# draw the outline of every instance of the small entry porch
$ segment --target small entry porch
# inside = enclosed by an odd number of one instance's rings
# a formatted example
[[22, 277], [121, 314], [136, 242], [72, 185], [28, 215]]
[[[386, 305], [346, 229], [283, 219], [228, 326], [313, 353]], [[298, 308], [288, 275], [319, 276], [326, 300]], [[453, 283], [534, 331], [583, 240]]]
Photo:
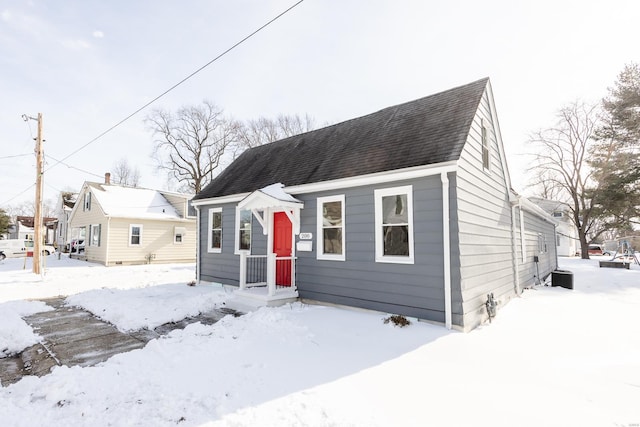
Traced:
[[260, 225], [262, 233], [267, 237], [266, 253], [254, 254], [246, 250], [240, 250], [239, 286], [228, 303], [233, 308], [240, 310], [253, 310], [263, 306], [277, 306], [296, 301], [298, 297], [295, 279], [296, 274], [295, 237], [300, 231], [300, 209], [304, 208], [301, 201], [284, 192], [283, 185], [277, 183], [254, 192], [238, 203], [238, 215], [243, 211], [250, 211], [252, 216]]

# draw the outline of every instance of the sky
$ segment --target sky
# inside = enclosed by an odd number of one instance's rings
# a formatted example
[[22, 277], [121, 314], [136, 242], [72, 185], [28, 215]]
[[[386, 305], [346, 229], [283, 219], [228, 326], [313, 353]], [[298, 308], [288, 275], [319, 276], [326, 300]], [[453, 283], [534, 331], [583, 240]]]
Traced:
[[[401, 328], [385, 322], [387, 313], [296, 303], [275, 308], [264, 308], [239, 317], [228, 315], [213, 325], [193, 324], [147, 343], [144, 348], [119, 354], [93, 367], [56, 367], [45, 377], [25, 377], [14, 384], [0, 386], [0, 420], [11, 426], [217, 426], [519, 426], [637, 426], [640, 422], [640, 267], [632, 263], [629, 270], [598, 268], [599, 257], [590, 260], [559, 258], [559, 267], [572, 272], [573, 289], [540, 285], [500, 306], [495, 319], [467, 333], [446, 330], [445, 326], [409, 319], [410, 325]], [[215, 285], [185, 286], [195, 275], [194, 264], [164, 264], [110, 267], [50, 255], [44, 277], [23, 270], [23, 258], [9, 258], [0, 263], [0, 360], [41, 340], [40, 334], [21, 318], [47, 309], [43, 302], [26, 299], [68, 294], [66, 304], [81, 307], [125, 331], [149, 328], [219, 306], [231, 296]]]
[[209, 100], [224, 109], [226, 116], [241, 120], [299, 114], [313, 117], [317, 127], [354, 118], [486, 77], [491, 81], [514, 189], [526, 195], [526, 141], [533, 131], [553, 125], [555, 111], [577, 99], [596, 102], [605, 96], [625, 64], [640, 61], [637, 44], [640, 3], [634, 0], [580, 1], [558, 0], [549, 1], [457, 0], [444, 2], [369, 0], [331, 1], [305, 0], [263, 30], [109, 132], [105, 132], [293, 5], [297, 0], [233, 1], [188, 0], [181, 2], [143, 0], [105, 2], [94, 0], [46, 1], [0, 0], [0, 209], [35, 200], [36, 161], [33, 153], [38, 122], [21, 118], [42, 116], [45, 157], [44, 200], [55, 200], [61, 191], [78, 191], [85, 181], [102, 181], [121, 158], [140, 171], [142, 187], [174, 190], [176, 185], [154, 167], [152, 134], [143, 121], [155, 109], [173, 111]]

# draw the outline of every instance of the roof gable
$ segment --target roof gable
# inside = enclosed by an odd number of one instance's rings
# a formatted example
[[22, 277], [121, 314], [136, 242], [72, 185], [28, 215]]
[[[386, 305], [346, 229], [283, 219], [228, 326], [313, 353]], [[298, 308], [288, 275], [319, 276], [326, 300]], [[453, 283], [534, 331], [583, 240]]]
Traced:
[[244, 152], [193, 199], [202, 199], [251, 192], [277, 182], [290, 186], [340, 179], [375, 173], [453, 161], [459, 158], [479, 104], [488, 82], [487, 78], [414, 101], [390, 107], [368, 115], [250, 149]]

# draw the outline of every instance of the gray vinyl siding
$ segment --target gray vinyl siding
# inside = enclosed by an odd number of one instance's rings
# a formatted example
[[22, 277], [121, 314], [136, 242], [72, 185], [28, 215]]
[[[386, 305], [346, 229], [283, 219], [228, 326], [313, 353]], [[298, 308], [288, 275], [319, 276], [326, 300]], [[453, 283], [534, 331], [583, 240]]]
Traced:
[[[460, 269], [460, 296], [464, 317], [463, 326], [465, 330], [470, 330], [486, 319], [485, 303], [489, 293], [493, 293], [495, 298], [504, 303], [515, 294], [515, 282], [511, 225], [512, 221], [507, 182], [497, 139], [498, 130], [493, 120], [487, 92], [485, 91], [458, 164], [457, 187], [456, 197], [459, 233]], [[490, 130], [490, 167], [488, 171], [483, 168], [482, 157], [482, 121]]]
[[[234, 253], [235, 243], [235, 221], [236, 203], [231, 204], [217, 205], [211, 205], [201, 206], [200, 211], [199, 250], [199, 269], [200, 280], [231, 285], [238, 286], [239, 282], [239, 256]], [[210, 230], [209, 217], [209, 208], [222, 207], [222, 253], [208, 253], [208, 238]]]
[[[524, 233], [522, 233], [521, 223], [520, 208], [516, 208], [516, 240], [519, 279], [521, 288], [526, 288], [531, 287], [538, 283], [537, 276], [543, 282], [551, 272], [556, 269], [557, 251], [555, 239], [555, 229], [553, 224], [526, 210], [522, 209], [522, 216], [524, 219]], [[546, 242], [546, 252], [539, 252], [538, 238], [539, 234], [543, 235]], [[539, 261], [537, 267], [533, 256], [537, 256]], [[524, 259], [522, 252], [524, 238]]]
[[[439, 175], [417, 180], [295, 196], [304, 202], [304, 208], [301, 212], [301, 231], [314, 233], [313, 252], [297, 252], [296, 281], [300, 297], [323, 302], [347, 305], [421, 318], [440, 322], [444, 322], [444, 298], [442, 242], [442, 187]], [[412, 184], [414, 216], [413, 221], [415, 263], [411, 264], [380, 263], [375, 261], [374, 202], [374, 190]], [[317, 246], [316, 219], [317, 197], [345, 194], [345, 261], [317, 260], [316, 255]]]

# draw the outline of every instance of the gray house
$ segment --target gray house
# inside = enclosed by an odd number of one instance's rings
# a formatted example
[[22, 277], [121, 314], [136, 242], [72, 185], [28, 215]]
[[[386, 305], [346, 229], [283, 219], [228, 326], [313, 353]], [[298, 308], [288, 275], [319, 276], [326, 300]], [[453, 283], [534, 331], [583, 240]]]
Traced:
[[444, 92], [388, 108], [372, 114], [247, 150], [195, 197], [192, 204], [198, 209], [197, 280], [235, 286], [235, 303], [254, 306], [273, 305], [297, 299], [364, 308], [443, 323], [447, 327], [469, 331], [487, 319], [487, 301], [493, 296], [499, 307], [528, 287], [545, 278], [556, 268], [555, 223], [549, 215], [512, 191], [490, 83], [484, 79]]

